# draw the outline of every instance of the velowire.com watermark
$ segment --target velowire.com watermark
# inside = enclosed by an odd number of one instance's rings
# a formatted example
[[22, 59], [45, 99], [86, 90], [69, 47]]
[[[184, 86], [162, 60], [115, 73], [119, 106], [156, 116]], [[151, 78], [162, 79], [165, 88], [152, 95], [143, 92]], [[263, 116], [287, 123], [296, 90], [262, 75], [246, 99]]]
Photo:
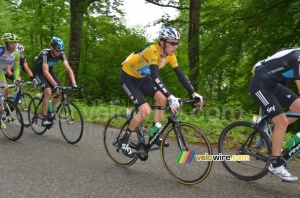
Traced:
[[197, 162], [198, 161], [250, 161], [250, 156], [248, 155], [224, 155], [220, 153], [221, 154], [215, 155], [210, 155], [207, 153], [206, 153], [203, 155], [196, 155], [196, 152], [194, 151], [181, 151], [178, 156], [177, 161], [177, 163], [191, 163], [195, 158]]

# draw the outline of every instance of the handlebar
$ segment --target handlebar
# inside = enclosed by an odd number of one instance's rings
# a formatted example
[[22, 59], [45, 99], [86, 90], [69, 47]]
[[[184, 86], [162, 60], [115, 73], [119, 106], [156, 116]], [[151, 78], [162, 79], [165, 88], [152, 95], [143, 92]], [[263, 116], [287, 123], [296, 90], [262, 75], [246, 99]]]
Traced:
[[[152, 109], [163, 110], [167, 111], [171, 111], [170, 107], [168, 106], [164, 106], [150, 105], [151, 110]], [[190, 100], [181, 100], [181, 104], [192, 104], [197, 103], [200, 101], [196, 99], [192, 99]], [[201, 108], [200, 105], [198, 108]], [[197, 110], [199, 111], [201, 109]]]
[[59, 90], [80, 90], [81, 93], [83, 90], [83, 85], [82, 85], [80, 86], [79, 86], [75, 88], [71, 86], [57, 86]]

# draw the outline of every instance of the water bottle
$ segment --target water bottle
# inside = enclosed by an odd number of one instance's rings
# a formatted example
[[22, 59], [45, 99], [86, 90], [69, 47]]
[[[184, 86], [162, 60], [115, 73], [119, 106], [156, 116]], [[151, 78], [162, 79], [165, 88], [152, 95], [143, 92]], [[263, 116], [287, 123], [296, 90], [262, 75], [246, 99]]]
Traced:
[[54, 110], [53, 109], [52, 101], [50, 100], [48, 104], [48, 113], [53, 113]]
[[48, 104], [48, 117], [51, 118], [53, 117], [53, 113], [54, 111], [51, 99]]
[[157, 122], [151, 129], [149, 133], [149, 136], [151, 137], [155, 136], [153, 135], [163, 126], [161, 124]]
[[292, 148], [297, 144], [300, 142], [300, 132], [299, 132], [293, 136], [287, 143], [287, 147], [291, 149]]

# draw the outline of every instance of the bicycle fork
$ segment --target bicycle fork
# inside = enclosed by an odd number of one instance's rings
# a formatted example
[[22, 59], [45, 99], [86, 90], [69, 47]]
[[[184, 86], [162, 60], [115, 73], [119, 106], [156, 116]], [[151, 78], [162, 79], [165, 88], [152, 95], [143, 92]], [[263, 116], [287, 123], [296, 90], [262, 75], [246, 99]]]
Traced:
[[189, 150], [189, 149], [187, 145], [182, 131], [181, 130], [180, 126], [179, 128], [179, 123], [177, 122], [173, 124], [173, 128], [175, 133], [178, 146], [182, 152], [182, 150], [190, 151]]

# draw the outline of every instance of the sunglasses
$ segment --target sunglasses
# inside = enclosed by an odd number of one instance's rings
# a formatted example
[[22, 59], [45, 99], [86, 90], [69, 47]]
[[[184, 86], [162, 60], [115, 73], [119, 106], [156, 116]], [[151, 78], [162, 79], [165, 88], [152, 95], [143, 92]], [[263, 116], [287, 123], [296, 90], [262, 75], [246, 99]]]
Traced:
[[178, 42], [165, 42], [168, 43], [172, 46], [174, 46], [178, 45]]
[[53, 49], [57, 52], [62, 52], [62, 50], [54, 48]]

